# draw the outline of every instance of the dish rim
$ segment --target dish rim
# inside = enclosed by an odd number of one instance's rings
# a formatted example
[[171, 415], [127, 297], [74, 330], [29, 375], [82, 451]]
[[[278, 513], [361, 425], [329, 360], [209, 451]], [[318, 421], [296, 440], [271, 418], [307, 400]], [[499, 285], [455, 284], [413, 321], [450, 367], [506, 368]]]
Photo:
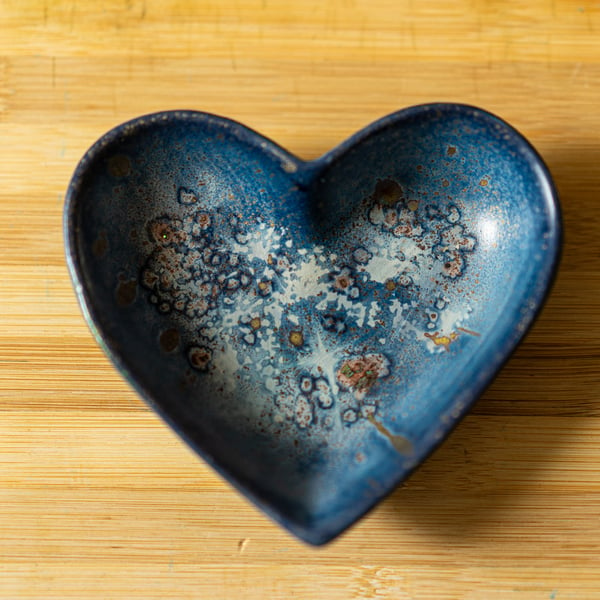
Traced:
[[[418, 469], [458, 425], [497, 376], [522, 342], [539, 316], [553, 288], [561, 259], [563, 231], [559, 196], [549, 169], [541, 156], [533, 146], [516, 128], [492, 113], [472, 105], [447, 102], [414, 105], [397, 111], [378, 119], [352, 135], [317, 159], [304, 161], [261, 133], [235, 120], [206, 112], [191, 110], [168, 110], [141, 115], [114, 127], [99, 138], [84, 154], [77, 165], [66, 192], [63, 216], [63, 230], [67, 265], [80, 309], [96, 341], [120, 373], [147, 404], [208, 464], [222, 477], [266, 514], [300, 539], [313, 545], [322, 545], [339, 536], [368, 513]], [[411, 118], [432, 111], [438, 116], [448, 112], [493, 122], [504, 129], [532, 169], [541, 185], [541, 193], [546, 209], [545, 218], [552, 233], [546, 240], [548, 248], [540, 270], [545, 270], [545, 276], [524, 299], [536, 305], [528, 315], [523, 328], [516, 336], [510, 335], [498, 348], [497, 354], [501, 357], [491, 368], [491, 375], [481, 380], [472, 380], [467, 399], [462, 396], [458, 407], [458, 393], [453, 399], [450, 409], [457, 408], [447, 423], [439, 423], [426, 446], [427, 451], [413, 468], [401, 471], [389, 488], [372, 496], [365, 509], [333, 531], [298, 523], [252, 489], [252, 481], [231, 472], [195, 440], [191, 440], [182, 429], [182, 425], [170, 416], [143, 381], [139, 381], [130, 371], [126, 354], [118, 349], [101, 329], [92, 296], [85, 288], [85, 273], [77, 247], [77, 214], [82, 205], [80, 192], [90, 167], [107, 146], [118, 143], [122, 138], [134, 135], [140, 128], [160, 122], [189, 121], [204, 124], [212, 123], [226, 128], [242, 141], [275, 158], [300, 182], [314, 177], [340, 159], [350, 150], [386, 128], [394, 127]]]

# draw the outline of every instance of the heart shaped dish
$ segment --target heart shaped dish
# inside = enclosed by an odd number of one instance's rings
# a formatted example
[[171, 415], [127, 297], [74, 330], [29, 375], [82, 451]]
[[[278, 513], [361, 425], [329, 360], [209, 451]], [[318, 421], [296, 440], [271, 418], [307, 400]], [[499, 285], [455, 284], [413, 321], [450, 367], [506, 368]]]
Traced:
[[202, 457], [273, 518], [308, 543], [323, 544], [344, 530], [402, 481], [442, 441], [488, 385], [524, 335], [544, 301], [556, 269], [560, 247], [560, 218], [556, 192], [542, 159], [518, 132], [498, 118], [473, 106], [436, 104], [411, 107], [379, 120], [316, 161], [304, 162], [240, 123], [199, 112], [166, 112], [137, 118], [104, 135], [83, 157], [68, 188], [65, 212], [67, 260], [82, 310], [99, 343], [139, 393]]

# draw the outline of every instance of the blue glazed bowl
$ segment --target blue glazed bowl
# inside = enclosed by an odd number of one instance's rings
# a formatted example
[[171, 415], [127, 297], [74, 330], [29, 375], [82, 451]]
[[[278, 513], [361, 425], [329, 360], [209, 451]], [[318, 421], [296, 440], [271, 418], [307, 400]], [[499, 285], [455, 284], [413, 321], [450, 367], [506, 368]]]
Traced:
[[67, 259], [81, 308], [100, 345], [145, 400], [208, 462], [269, 515], [308, 543], [323, 544], [344, 530], [407, 477], [447, 435], [491, 381], [531, 325], [547, 293], [557, 266], [560, 246], [560, 219], [556, 192], [542, 159], [522, 136], [502, 120], [480, 109], [463, 105], [437, 104], [411, 107], [381, 119], [316, 161], [304, 162], [257, 133], [233, 121], [198, 112], [165, 112], [135, 119], [106, 134], [83, 157], [68, 188], [65, 212]]

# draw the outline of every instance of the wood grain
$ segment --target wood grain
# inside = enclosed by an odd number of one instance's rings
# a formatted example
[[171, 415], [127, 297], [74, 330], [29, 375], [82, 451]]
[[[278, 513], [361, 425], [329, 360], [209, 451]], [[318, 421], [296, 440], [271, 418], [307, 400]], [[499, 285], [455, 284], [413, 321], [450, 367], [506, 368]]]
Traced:
[[[0, 599], [42, 598], [245, 599], [528, 599], [600, 598], [600, 166], [600, 3], [596, 1], [535, 0], [525, 3], [490, 0], [372, 1], [118, 0], [0, 0], [0, 560]], [[269, 136], [303, 158], [315, 158], [374, 119], [407, 105], [438, 100], [468, 102], [496, 112], [528, 136], [547, 161], [561, 194], [565, 227], [564, 260], [552, 296], [530, 335], [470, 415], [414, 477], [351, 531], [325, 549], [309, 549], [268, 521], [201, 462], [140, 401], [95, 345], [75, 302], [63, 257], [62, 202], [71, 173], [86, 148], [110, 127], [139, 114], [169, 108], [193, 108], [233, 117]]]

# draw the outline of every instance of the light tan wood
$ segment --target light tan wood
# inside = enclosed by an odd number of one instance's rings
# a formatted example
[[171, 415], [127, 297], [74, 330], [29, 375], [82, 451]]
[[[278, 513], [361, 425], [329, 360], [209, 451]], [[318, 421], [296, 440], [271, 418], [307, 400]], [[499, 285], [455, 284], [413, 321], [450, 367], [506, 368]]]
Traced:
[[[389, 1], [110, 0], [0, 0], [0, 598], [205, 599], [532, 599], [600, 599], [600, 2], [563, 0], [511, 2], [475, 0]], [[415, 476], [356, 527], [325, 549], [307, 548], [273, 525], [194, 456], [135, 395], [96, 346], [76, 304], [64, 262], [61, 218], [64, 192], [75, 165], [87, 147], [109, 128], [139, 114], [161, 109], [194, 108], [233, 117], [266, 134], [303, 158], [316, 157], [376, 118], [407, 105], [437, 100], [461, 101], [482, 106], [504, 117], [532, 140], [550, 166], [562, 197], [566, 237], [561, 273], [543, 315], [527, 339], [467, 419]]]

